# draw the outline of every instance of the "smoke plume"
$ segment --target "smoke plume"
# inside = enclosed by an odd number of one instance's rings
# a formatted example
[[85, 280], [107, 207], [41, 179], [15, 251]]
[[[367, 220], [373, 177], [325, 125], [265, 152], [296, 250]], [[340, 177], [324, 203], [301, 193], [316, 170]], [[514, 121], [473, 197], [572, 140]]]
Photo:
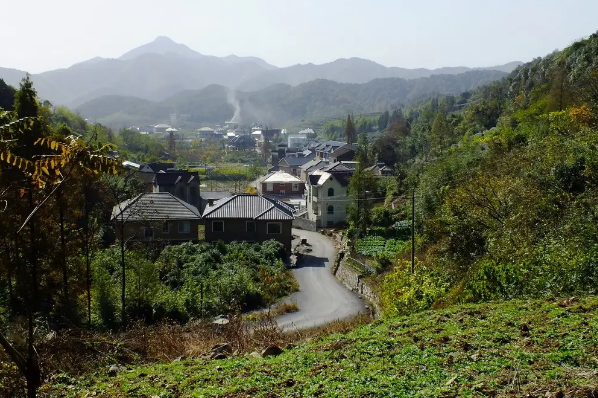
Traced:
[[239, 102], [236, 97], [236, 93], [234, 89], [229, 88], [227, 91], [227, 100], [230, 105], [233, 106], [234, 110], [234, 114], [232, 118], [231, 117], [231, 121], [236, 123], [240, 123], [241, 119], [240, 115], [241, 111], [240, 103]]

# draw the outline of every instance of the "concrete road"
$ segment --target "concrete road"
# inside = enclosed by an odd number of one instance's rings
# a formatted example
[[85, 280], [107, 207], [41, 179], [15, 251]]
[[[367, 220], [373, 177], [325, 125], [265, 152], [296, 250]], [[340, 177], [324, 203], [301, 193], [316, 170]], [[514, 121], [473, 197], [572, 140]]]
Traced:
[[324, 325], [333, 321], [350, 317], [367, 311], [364, 303], [357, 294], [345, 288], [332, 274], [330, 269], [333, 264], [336, 253], [334, 245], [327, 237], [319, 233], [293, 229], [293, 234], [298, 236], [306, 237], [309, 244], [311, 244], [312, 252], [304, 256], [303, 260], [298, 267], [293, 271], [301, 289], [293, 294], [285, 301], [296, 302], [299, 308], [298, 312], [282, 315], [277, 318], [278, 324], [284, 329], [301, 329]]

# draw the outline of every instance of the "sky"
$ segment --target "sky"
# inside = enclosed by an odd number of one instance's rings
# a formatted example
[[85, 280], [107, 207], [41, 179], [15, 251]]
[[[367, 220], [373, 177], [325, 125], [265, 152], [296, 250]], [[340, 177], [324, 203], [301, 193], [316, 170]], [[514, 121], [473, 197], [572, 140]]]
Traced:
[[259, 57], [274, 65], [281, 67], [302, 63], [327, 63], [339, 58], [359, 57], [372, 60], [386, 66], [436, 68], [446, 66], [492, 66], [514, 61], [527, 61], [564, 47], [598, 30], [598, 0], [592, 0], [323, 0], [22, 0], [16, 1], [0, 0], [0, 67], [20, 69], [35, 73], [65, 67], [97, 56], [116, 58], [133, 48], [154, 40], [158, 36], [166, 36], [203, 54], [221, 56], [232, 54]]

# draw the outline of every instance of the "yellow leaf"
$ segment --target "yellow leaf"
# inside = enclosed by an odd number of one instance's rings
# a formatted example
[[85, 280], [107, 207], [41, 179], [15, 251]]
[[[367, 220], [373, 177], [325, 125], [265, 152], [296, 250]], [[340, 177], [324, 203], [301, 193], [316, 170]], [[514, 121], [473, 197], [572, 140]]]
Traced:
[[45, 167], [43, 167], [41, 168], [43, 172], [47, 175], [49, 175], [49, 172], [47, 168]]
[[58, 169], [54, 169], [55, 173], [57, 176], [60, 175], [60, 170]]
[[56, 143], [57, 142], [53, 141], [51, 143], [51, 148], [53, 151], [56, 147]]
[[8, 153], [6, 158], [6, 162], [9, 163], [10, 163], [11, 154], [9, 153]]
[[54, 160], [51, 160], [50, 164], [50, 168], [53, 169], [55, 168], [55, 164]]

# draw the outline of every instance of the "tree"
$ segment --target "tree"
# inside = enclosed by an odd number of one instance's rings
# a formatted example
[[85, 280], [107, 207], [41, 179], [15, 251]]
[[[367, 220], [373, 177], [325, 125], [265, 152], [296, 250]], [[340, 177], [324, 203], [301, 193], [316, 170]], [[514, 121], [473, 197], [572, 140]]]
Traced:
[[356, 154], [356, 158], [364, 167], [368, 167], [374, 164], [374, 157], [373, 150], [372, 146], [368, 143], [367, 133], [361, 133], [358, 138], [357, 145]]
[[353, 144], [356, 140], [356, 128], [354, 123], [351, 114], [349, 114], [346, 121], [344, 130], [344, 134], [346, 139], [347, 144]]
[[14, 102], [15, 93], [15, 89], [11, 86], [7, 85], [4, 80], [0, 79], [0, 109], [8, 111], [12, 111]]
[[387, 127], [389, 123], [390, 119], [390, 115], [388, 111], [386, 111], [380, 115], [378, 119], [378, 128], [380, 131], [384, 131]]
[[4, 189], [0, 191], [9, 195], [11, 200], [6, 202], [5, 210], [10, 202], [10, 213], [16, 221], [4, 232], [14, 238], [12, 259], [19, 265], [16, 283], [20, 297], [24, 300], [27, 317], [27, 355], [23, 355], [0, 333], [0, 343], [26, 379], [28, 397], [34, 397], [41, 382], [39, 363], [34, 345], [34, 320], [44, 305], [48, 305], [46, 297], [53, 295], [51, 282], [44, 282], [46, 291], [43, 298], [40, 292], [42, 281], [51, 278], [51, 271], [39, 266], [53, 253], [48, 247], [49, 239], [43, 229], [52, 227], [40, 213], [53, 202], [48, 200], [71, 180], [73, 173], [83, 169], [96, 173], [116, 171], [117, 162], [102, 155], [108, 147], [91, 148], [77, 136], [64, 137], [58, 132], [51, 131], [47, 110], [40, 105], [28, 75], [22, 82], [15, 96], [14, 113], [0, 112], [0, 181]]
[[448, 145], [451, 135], [451, 130], [448, 121], [447, 122], [446, 114], [442, 112], [438, 112], [436, 116], [432, 125], [431, 134], [432, 149], [442, 153], [443, 149]]
[[271, 154], [271, 145], [268, 139], [264, 137], [261, 148], [261, 151], [264, 163], [267, 165]]
[[353, 201], [349, 208], [349, 221], [351, 229], [354, 231], [354, 237], [359, 238], [365, 235], [371, 223], [371, 212], [372, 204], [377, 184], [376, 179], [371, 170], [367, 170], [368, 163], [372, 158], [371, 149], [364, 132], [359, 137], [358, 146], [356, 156], [357, 165], [349, 182], [349, 195]]

